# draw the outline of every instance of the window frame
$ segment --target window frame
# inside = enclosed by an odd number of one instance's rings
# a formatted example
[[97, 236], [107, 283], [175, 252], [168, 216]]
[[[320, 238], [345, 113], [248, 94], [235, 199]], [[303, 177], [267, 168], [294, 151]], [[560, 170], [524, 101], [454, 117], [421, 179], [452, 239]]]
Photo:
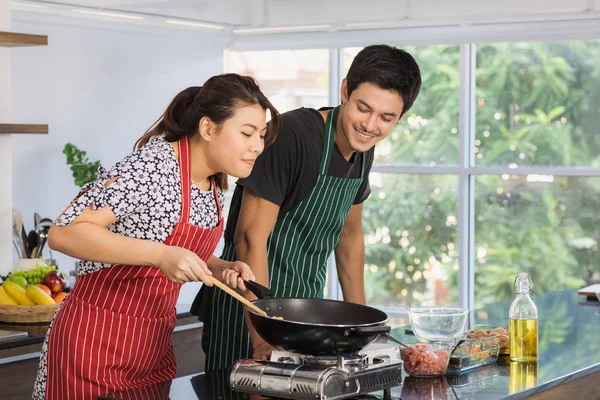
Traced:
[[[474, 310], [475, 298], [475, 272], [474, 259], [475, 220], [474, 193], [475, 178], [479, 175], [498, 175], [507, 174], [521, 176], [526, 176], [531, 174], [588, 177], [600, 177], [600, 168], [555, 166], [551, 167], [541, 167], [529, 166], [514, 168], [499, 166], [476, 166], [474, 149], [475, 137], [475, 95], [476, 45], [473, 41], [474, 35], [463, 37], [464, 31], [453, 36], [441, 31], [431, 37], [415, 39], [419, 34], [411, 35], [406, 33], [408, 28], [401, 36], [388, 32], [383, 32], [375, 38], [370, 34], [365, 36], [355, 33], [347, 33], [342, 40], [332, 36], [328, 39], [319, 35], [319, 40], [311, 41], [312, 36], [304, 34], [291, 35], [285, 41], [281, 38], [265, 39], [247, 43], [243, 41], [234, 43], [232, 50], [236, 51], [255, 50], [273, 50], [283, 48], [293, 49], [331, 46], [329, 50], [329, 97], [330, 105], [339, 104], [340, 98], [339, 90], [343, 77], [343, 48], [368, 44], [364, 42], [369, 38], [369, 43], [388, 43], [394, 45], [421, 45], [458, 44], [460, 53], [459, 70], [460, 75], [458, 136], [459, 144], [458, 166], [422, 166], [373, 164], [372, 172], [391, 174], [413, 174], [454, 175], [458, 176], [458, 208], [457, 212], [458, 226], [458, 306]], [[505, 24], [502, 31], [488, 32], [477, 39], [481, 43], [537, 41], [584, 40], [600, 38], [600, 26], [592, 26], [588, 23], [582, 25], [580, 21], [566, 21], [552, 27], [548, 24], [536, 31], [536, 25], [518, 24]], [[327, 289], [329, 298], [342, 300], [342, 294], [338, 280], [333, 253], [328, 261], [328, 278]], [[391, 307], [379, 307], [393, 317], [407, 318], [407, 313], [404, 309]], [[474, 313], [470, 313], [469, 327], [473, 325]]]

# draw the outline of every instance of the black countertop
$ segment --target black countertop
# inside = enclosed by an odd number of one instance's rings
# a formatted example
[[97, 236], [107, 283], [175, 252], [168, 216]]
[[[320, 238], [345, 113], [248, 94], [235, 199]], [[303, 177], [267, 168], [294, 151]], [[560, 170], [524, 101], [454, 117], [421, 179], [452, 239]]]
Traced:
[[[576, 291], [568, 290], [533, 296], [539, 311], [539, 362], [534, 364], [520, 364], [501, 359], [496, 365], [481, 368], [472, 372], [456, 377], [449, 376], [437, 378], [406, 378], [403, 386], [391, 389], [391, 399], [484, 399], [488, 400], [505, 399], [523, 399], [535, 394], [588, 375], [600, 370], [600, 309], [597, 302], [585, 302], [585, 298], [577, 295]], [[231, 391], [228, 386], [228, 371], [220, 371], [216, 373], [182, 377], [167, 383], [170, 399], [199, 399], [203, 400], [232, 399], [260, 399]], [[506, 326], [509, 304], [486, 307], [476, 313], [475, 323], [493, 326]], [[407, 335], [403, 328], [392, 329], [392, 334], [401, 340], [408, 342], [415, 341], [414, 337]], [[382, 393], [375, 393], [367, 396], [357, 397], [363, 399], [382, 399]], [[593, 398], [600, 397], [600, 393], [592, 393]]]
[[[600, 370], [600, 308], [597, 302], [587, 302], [572, 289], [538, 295], [533, 297], [539, 311], [539, 362], [533, 365], [519, 364], [501, 360], [496, 364], [456, 377], [451, 376], [426, 379], [406, 378], [404, 386], [391, 389], [391, 399], [415, 399], [523, 399], [535, 394], [588, 375]], [[228, 386], [228, 370], [215, 373], [181, 377], [165, 384], [171, 399], [199, 399], [203, 400], [232, 399], [248, 399], [255, 400], [260, 397], [251, 397], [231, 391]], [[489, 306], [475, 313], [475, 323], [490, 326], [506, 326], [509, 304]], [[0, 349], [10, 348], [43, 342], [46, 327], [42, 326], [29, 337], [0, 343]], [[416, 341], [414, 337], [406, 334], [404, 328], [394, 328], [392, 335], [408, 343]], [[189, 317], [189, 305], [178, 305], [178, 319]], [[376, 393], [361, 399], [382, 399], [382, 393]], [[592, 398], [600, 398], [600, 393], [593, 393]], [[7, 324], [0, 324], [0, 328], [6, 329]], [[128, 398], [124, 395], [117, 398]]]

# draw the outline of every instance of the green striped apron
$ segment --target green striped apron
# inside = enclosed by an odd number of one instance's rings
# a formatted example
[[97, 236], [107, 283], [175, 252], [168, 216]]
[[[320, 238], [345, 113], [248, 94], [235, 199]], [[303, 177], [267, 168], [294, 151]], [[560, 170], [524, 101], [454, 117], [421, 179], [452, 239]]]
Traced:
[[[310, 192], [296, 207], [285, 214], [279, 216], [267, 243], [269, 270], [269, 285], [276, 297], [322, 298], [326, 279], [327, 261], [338, 241], [347, 216], [360, 187], [365, 166], [364, 154], [361, 154], [362, 166], [361, 178], [351, 179], [327, 176], [334, 146], [334, 139], [338, 108], [334, 108], [328, 115], [325, 130], [325, 137], [317, 180]], [[241, 304], [223, 291], [214, 288], [202, 287], [198, 300], [204, 310], [203, 347], [206, 353], [206, 370], [211, 371], [230, 367], [236, 359], [252, 357], [253, 348], [246, 325]], [[234, 244], [228, 241], [225, 245], [221, 258], [232, 261], [237, 259]]]

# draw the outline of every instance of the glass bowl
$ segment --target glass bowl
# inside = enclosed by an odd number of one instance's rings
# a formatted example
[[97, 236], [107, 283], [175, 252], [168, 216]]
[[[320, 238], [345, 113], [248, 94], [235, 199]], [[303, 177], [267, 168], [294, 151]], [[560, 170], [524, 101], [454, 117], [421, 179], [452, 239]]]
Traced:
[[447, 343], [431, 343], [429, 344], [419, 344], [407, 346], [402, 346], [400, 350], [401, 356], [406, 373], [414, 377], [432, 377], [444, 375], [448, 367], [449, 359], [449, 355], [452, 346]]
[[413, 332], [420, 342], [429, 342], [448, 341], [448, 340], [461, 337], [465, 331], [469, 309], [460, 308], [444, 307], [434, 306], [436, 307], [427, 307], [413, 308], [409, 309], [409, 318]]

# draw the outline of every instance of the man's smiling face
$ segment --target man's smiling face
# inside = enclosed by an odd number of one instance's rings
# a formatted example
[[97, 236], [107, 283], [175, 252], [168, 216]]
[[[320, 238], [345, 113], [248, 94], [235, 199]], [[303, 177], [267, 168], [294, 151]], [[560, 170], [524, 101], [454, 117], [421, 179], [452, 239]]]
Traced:
[[336, 144], [344, 156], [348, 159], [354, 151], [366, 152], [378, 142], [388, 136], [401, 117], [404, 103], [399, 93], [395, 91], [383, 89], [373, 83], [367, 82], [359, 84], [349, 97], [345, 94], [347, 90], [346, 80], [342, 84], [342, 95], [343, 105], [340, 111], [338, 126], [342, 130], [337, 132]]

